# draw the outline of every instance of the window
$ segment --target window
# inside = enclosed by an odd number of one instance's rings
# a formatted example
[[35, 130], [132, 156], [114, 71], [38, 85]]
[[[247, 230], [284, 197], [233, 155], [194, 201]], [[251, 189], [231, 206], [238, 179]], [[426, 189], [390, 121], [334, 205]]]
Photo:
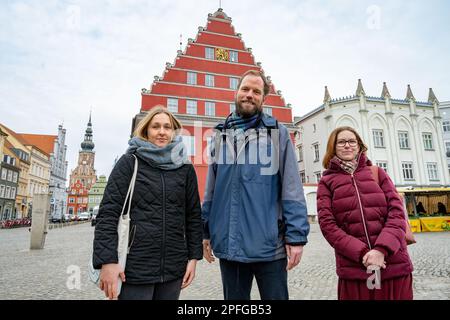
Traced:
[[205, 58], [210, 60], [214, 60], [215, 59], [214, 56], [214, 48], [208, 47], [206, 47], [205, 50]]
[[272, 116], [272, 108], [268, 107], [263, 107], [263, 112], [271, 116]]
[[11, 199], [15, 199], [16, 197], [16, 188], [14, 187], [12, 187], [11, 192]]
[[238, 86], [239, 80], [236, 78], [231, 77], [230, 80], [230, 89], [237, 90], [238, 88]]
[[423, 141], [425, 150], [433, 150], [432, 135], [431, 133], [422, 133]]
[[205, 115], [210, 116], [215, 116], [215, 103], [213, 102], [206, 102], [205, 105]]
[[193, 72], [187, 72], [187, 84], [196, 85], [197, 83], [197, 73]]
[[381, 168], [387, 173], [388, 173], [388, 168], [387, 161], [376, 161], [376, 166], [380, 167]]
[[78, 197], [80, 198], [77, 198], [77, 203], [82, 203], [83, 202], [83, 198], [82, 197]]
[[214, 87], [215, 83], [214, 85], [214, 76], [212, 75], [207, 74], [206, 76], [205, 74], [205, 86], [212, 87]]
[[398, 133], [399, 143], [400, 149], [410, 149], [409, 142], [408, 132], [404, 131], [399, 131]]
[[195, 156], [195, 137], [193, 136], [187, 136], [183, 135], [182, 138], [184, 144], [185, 144], [187, 151], [187, 156]]
[[384, 141], [383, 130], [375, 129], [372, 131], [373, 133], [374, 147], [379, 148], [384, 148], [385, 146]]
[[316, 130], [316, 124], [313, 124], [313, 131], [315, 134]]
[[75, 199], [72, 197], [69, 198], [69, 203], [75, 203]]
[[12, 157], [8, 155], [4, 155], [3, 161], [8, 164], [15, 166], [15, 158]]
[[1, 178], [2, 180], [6, 180], [7, 176], [7, 169], [3, 168], [2, 169], [1, 174]]
[[4, 198], [5, 194], [5, 187], [4, 185], [0, 185], [0, 198]]
[[168, 98], [167, 103], [167, 108], [170, 112], [174, 113], [178, 113], [178, 99], [170, 98]]
[[306, 183], [305, 171], [303, 170], [304, 171], [300, 171], [300, 175], [301, 181], [303, 184]]
[[318, 162], [320, 157], [319, 150], [319, 145], [316, 143], [317, 144], [313, 144], [314, 154], [314, 162]]
[[187, 109], [186, 113], [189, 114], [197, 114], [197, 101], [193, 100], [187, 100]]
[[449, 153], [447, 156], [450, 156], [450, 145], [450, 141], [445, 141], [446, 153]]
[[239, 52], [235, 51], [230, 50], [229, 53], [230, 62], [238, 62], [238, 53]]
[[231, 103], [230, 106], [230, 113], [232, 113], [236, 110], [236, 106], [235, 103]]
[[427, 163], [427, 168], [429, 180], [439, 181], [437, 169], [437, 163]]
[[321, 178], [321, 172], [319, 171], [317, 172], [315, 172], [314, 175], [316, 179], [316, 183], [320, 183], [319, 182]]
[[9, 199], [11, 194], [11, 188], [10, 186], [6, 186], [5, 197], [5, 198]]
[[406, 180], [414, 180], [413, 170], [412, 165], [412, 163], [408, 162], [402, 162], [402, 166], [403, 178]]
[[297, 161], [302, 162], [303, 160], [303, 146], [301, 145], [298, 146], [298, 150], [299, 160]]
[[443, 131], [445, 132], [449, 132], [450, 130], [450, 121], [446, 120], [448, 121], [443, 121]]
[[9, 216], [10, 208], [5, 208], [3, 215], [3, 220], [8, 220], [9, 218]]

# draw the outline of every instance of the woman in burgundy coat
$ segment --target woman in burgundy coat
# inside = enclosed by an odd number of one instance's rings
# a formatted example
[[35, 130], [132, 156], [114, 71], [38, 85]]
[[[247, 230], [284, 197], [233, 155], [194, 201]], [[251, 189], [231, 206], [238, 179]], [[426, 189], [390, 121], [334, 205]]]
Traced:
[[412, 281], [413, 266], [407, 251], [405, 236], [406, 223], [402, 201], [396, 191], [394, 184], [384, 170], [378, 168], [378, 183], [373, 176], [370, 167], [372, 163], [366, 156], [367, 148], [356, 131], [350, 127], [339, 127], [332, 132], [328, 141], [326, 154], [322, 163], [326, 170], [318, 186], [317, 205], [320, 228], [325, 238], [335, 250], [337, 274], [339, 278], [338, 285], [338, 300], [405, 300], [413, 298]]

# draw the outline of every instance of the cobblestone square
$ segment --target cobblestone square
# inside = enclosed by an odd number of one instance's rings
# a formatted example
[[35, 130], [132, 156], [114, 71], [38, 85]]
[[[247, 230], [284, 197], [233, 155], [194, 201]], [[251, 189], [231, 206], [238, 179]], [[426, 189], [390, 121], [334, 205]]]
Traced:
[[[104, 299], [103, 293], [88, 280], [87, 267], [91, 254], [94, 228], [87, 223], [49, 230], [46, 239], [45, 250], [29, 250], [30, 233], [27, 228], [0, 230], [0, 299], [91, 300]], [[450, 232], [439, 232], [437, 233], [422, 233], [416, 234], [417, 243], [408, 247], [414, 266], [414, 294], [416, 300], [450, 300]], [[337, 298], [336, 292], [337, 280], [333, 250], [322, 236], [318, 224], [312, 224], [308, 244], [305, 248], [302, 260], [299, 266], [289, 272], [289, 284], [290, 298], [294, 300], [312, 299], [323, 300], [333, 300]], [[222, 294], [219, 265], [218, 260], [211, 265], [202, 259], [198, 264], [195, 280], [191, 286], [182, 291], [180, 298], [188, 300], [213, 300], [222, 299]], [[251, 299], [260, 299], [255, 282]]]

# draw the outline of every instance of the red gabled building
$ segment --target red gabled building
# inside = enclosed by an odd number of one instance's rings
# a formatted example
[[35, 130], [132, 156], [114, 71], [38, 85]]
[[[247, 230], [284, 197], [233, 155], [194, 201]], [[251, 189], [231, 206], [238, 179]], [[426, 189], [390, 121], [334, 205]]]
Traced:
[[[232, 19], [225, 14], [221, 8], [213, 14], [209, 14], [206, 27], [199, 27], [196, 39], [189, 39], [184, 52], [179, 49], [174, 63], [167, 63], [162, 77], [155, 76], [150, 89], [142, 89], [142, 101], [140, 113], [133, 120], [133, 130], [138, 121], [143, 118], [144, 113], [156, 105], [163, 105], [173, 112], [183, 125], [185, 139], [188, 143], [198, 179], [200, 195], [203, 198], [207, 170], [206, 153], [207, 137], [212, 135], [212, 130], [218, 123], [223, 121], [234, 109], [235, 92], [241, 75], [250, 69], [257, 70], [262, 70], [261, 63], [255, 61], [251, 48], [246, 47], [240, 33], [236, 33], [232, 24]], [[271, 89], [264, 105], [264, 111], [273, 116], [293, 131], [292, 114], [291, 107], [285, 103], [280, 91], [277, 91], [271, 82]]]
[[80, 180], [76, 180], [75, 182], [70, 185], [68, 195], [67, 212], [69, 215], [78, 216], [79, 213], [88, 211], [88, 193], [89, 191], [83, 184]]

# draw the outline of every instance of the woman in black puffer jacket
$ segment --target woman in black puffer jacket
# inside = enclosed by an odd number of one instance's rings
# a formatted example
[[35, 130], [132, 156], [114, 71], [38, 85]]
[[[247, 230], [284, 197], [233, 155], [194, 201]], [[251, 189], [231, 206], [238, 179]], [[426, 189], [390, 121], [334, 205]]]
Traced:
[[[100, 280], [100, 287], [111, 300], [117, 297], [117, 280], [119, 276], [124, 280], [118, 299], [178, 299], [181, 289], [187, 287], [192, 281], [195, 275], [196, 261], [202, 259], [202, 237], [201, 210], [196, 175], [192, 164], [188, 162], [185, 147], [178, 133], [182, 125], [168, 110], [161, 106], [155, 106], [141, 121], [129, 143], [129, 148], [116, 164], [110, 176], [99, 210], [95, 231], [93, 261], [94, 268], [101, 269]], [[133, 172], [135, 161], [134, 154], [138, 160], [138, 171], [131, 205], [129, 250], [125, 271], [119, 267], [117, 253], [117, 225]]]

